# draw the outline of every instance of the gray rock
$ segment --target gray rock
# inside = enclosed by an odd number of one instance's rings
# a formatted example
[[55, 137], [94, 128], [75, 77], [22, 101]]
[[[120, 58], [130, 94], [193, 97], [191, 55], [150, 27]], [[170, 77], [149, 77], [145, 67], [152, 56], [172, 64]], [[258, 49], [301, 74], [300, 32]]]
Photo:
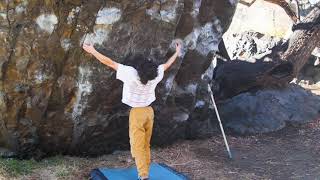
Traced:
[[287, 124], [297, 124], [309, 122], [320, 116], [320, 97], [313, 94], [297, 85], [291, 84], [290, 87], [282, 90], [265, 90], [261, 91], [244, 93], [234, 97], [221, 104], [220, 107], [221, 118], [223, 119], [225, 126], [240, 134], [253, 133], [270, 132], [278, 130], [282, 128]]

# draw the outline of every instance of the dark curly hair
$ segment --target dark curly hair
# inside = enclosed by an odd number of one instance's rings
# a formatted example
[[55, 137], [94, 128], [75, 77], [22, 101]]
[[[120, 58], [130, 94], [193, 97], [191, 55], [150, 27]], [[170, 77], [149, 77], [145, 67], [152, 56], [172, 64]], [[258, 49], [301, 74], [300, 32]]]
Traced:
[[137, 71], [140, 78], [140, 82], [145, 85], [146, 83], [147, 85], [148, 81], [155, 79], [158, 75], [158, 65], [141, 54], [137, 54], [133, 55], [129, 55], [126, 59], [126, 65], [134, 67]]

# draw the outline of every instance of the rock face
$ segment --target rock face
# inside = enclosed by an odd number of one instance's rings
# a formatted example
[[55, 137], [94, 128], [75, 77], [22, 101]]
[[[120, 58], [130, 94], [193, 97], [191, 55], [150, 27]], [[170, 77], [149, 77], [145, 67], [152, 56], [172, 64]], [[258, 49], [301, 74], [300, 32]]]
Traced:
[[200, 112], [206, 112], [207, 104], [202, 100], [207, 91], [199, 87], [212, 77], [205, 78], [213, 69], [209, 67], [212, 55], [216, 51], [222, 36], [231, 22], [235, 9], [236, 1], [216, 0], [192, 0], [132, 1], [126, 0], [105, 2], [94, 0], [87, 3], [80, 1], [34, 1], [23, 0], [19, 1], [0, 1], [0, 8], [0, 80], [0, 146], [6, 148], [22, 157], [35, 156], [40, 154], [61, 153], [92, 155], [111, 152], [115, 149], [128, 147], [128, 108], [120, 102], [122, 85], [115, 77], [115, 73], [82, 51], [81, 46], [82, 42], [93, 42], [98, 50], [121, 63], [128, 63], [127, 58], [128, 54], [143, 53], [159, 64], [164, 62], [172, 53], [174, 41], [181, 38], [185, 45], [184, 54], [167, 74], [158, 90], [158, 99], [154, 106], [156, 112], [156, 116], [153, 140], [155, 144], [162, 145], [187, 136], [197, 136], [198, 130], [189, 131], [191, 124], [198, 120], [198, 116], [192, 113], [198, 108]]
[[241, 33], [236, 33], [231, 36], [226, 36], [224, 39], [226, 43], [227, 49], [230, 55], [229, 55], [231, 59], [242, 59], [248, 61], [255, 62], [256, 59], [259, 59], [264, 56], [271, 53], [271, 51], [273, 47], [282, 43], [282, 39], [277, 37], [265, 35], [258, 32], [248, 31]]
[[[225, 34], [224, 33], [224, 38], [231, 38], [236, 33], [240, 34], [246, 32], [250, 31], [259, 32], [259, 33], [280, 38], [288, 38], [292, 33], [291, 29], [293, 22], [290, 18], [280, 6], [266, 1], [260, 0], [261, 1], [256, 1], [249, 7], [241, 3], [237, 6], [235, 14], [232, 22], [229, 28]], [[298, 0], [300, 15], [302, 21], [306, 16], [320, 1], [318, 0]], [[252, 2], [251, 0], [248, 2]]]
[[272, 36], [282, 37], [290, 31], [292, 25], [292, 21], [286, 13], [279, 5], [268, 2], [263, 0], [258, 0], [260, 1], [256, 1], [249, 7], [240, 3], [239, 4], [236, 10], [234, 18], [231, 24], [229, 29], [225, 35], [226, 37], [235, 32], [240, 33], [247, 31], [253, 31]]

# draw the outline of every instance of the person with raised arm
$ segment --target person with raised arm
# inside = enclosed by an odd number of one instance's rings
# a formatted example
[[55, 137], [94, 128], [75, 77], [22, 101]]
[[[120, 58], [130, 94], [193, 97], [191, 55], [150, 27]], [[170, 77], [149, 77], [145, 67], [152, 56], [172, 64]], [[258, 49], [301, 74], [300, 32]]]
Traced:
[[118, 63], [102, 54], [97, 51], [92, 44], [83, 43], [83, 49], [92, 55], [103, 64], [111, 68], [116, 71], [116, 78], [123, 82], [122, 101], [125, 104], [131, 107], [129, 118], [129, 133], [131, 154], [135, 161], [138, 171], [139, 179], [144, 180], [149, 179], [149, 171], [151, 162], [150, 139], [151, 141], [154, 117], [154, 111], [150, 104], [156, 100], [155, 93], [155, 89], [158, 83], [163, 79], [164, 73], [175, 61], [181, 52], [181, 43], [176, 43], [176, 52], [171, 56], [167, 62], [158, 66], [154, 62], [150, 61], [145, 57], [141, 55], [135, 56], [132, 59], [135, 66], [129, 66], [119, 63]]

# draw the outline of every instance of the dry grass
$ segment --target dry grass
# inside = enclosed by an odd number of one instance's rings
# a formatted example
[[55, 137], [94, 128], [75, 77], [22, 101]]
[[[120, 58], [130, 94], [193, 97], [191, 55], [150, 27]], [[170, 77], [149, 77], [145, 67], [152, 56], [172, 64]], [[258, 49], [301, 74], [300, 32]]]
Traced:
[[[153, 161], [165, 163], [179, 171], [184, 173], [192, 179], [294, 179], [316, 179], [320, 177], [320, 143], [318, 140], [320, 137], [320, 118], [311, 123], [297, 127], [289, 127], [278, 132], [268, 134], [249, 136], [227, 136], [233, 153], [234, 159], [230, 160], [226, 153], [222, 137], [218, 136], [209, 139], [201, 140], [185, 140], [163, 148], [153, 148], [152, 153]], [[32, 160], [26, 161], [8, 160], [0, 159], [0, 179], [41, 179], [45, 180], [62, 179], [89, 179], [88, 174], [93, 168], [102, 167], [129, 167], [134, 165], [129, 151], [119, 151], [109, 155], [105, 155], [95, 158], [84, 158], [65, 156], [57, 156], [44, 159], [38, 162]]]

